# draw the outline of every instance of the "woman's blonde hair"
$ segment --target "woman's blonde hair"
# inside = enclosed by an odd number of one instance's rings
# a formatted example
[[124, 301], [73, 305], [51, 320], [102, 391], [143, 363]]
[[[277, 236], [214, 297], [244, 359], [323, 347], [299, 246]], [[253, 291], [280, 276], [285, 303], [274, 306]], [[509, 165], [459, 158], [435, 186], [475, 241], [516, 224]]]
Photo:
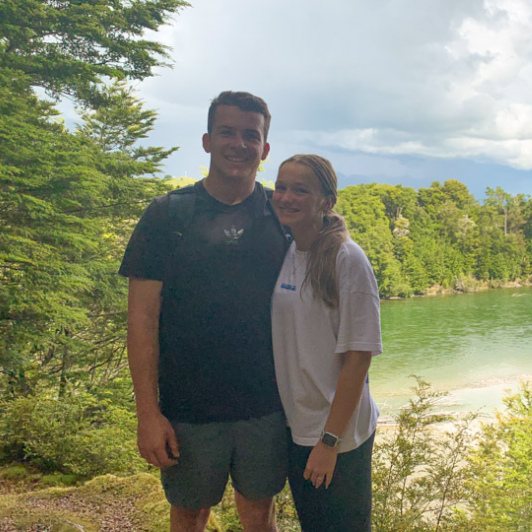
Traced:
[[338, 308], [339, 302], [339, 292], [336, 271], [336, 259], [341, 245], [350, 237], [343, 217], [332, 211], [337, 199], [337, 176], [330, 162], [325, 158], [312, 154], [299, 154], [291, 157], [283, 162], [280, 167], [288, 163], [297, 163], [310, 168], [319, 181], [324, 198], [330, 201], [324, 202], [323, 227], [309, 249], [309, 257], [304, 284], [309, 281], [315, 297], [321, 299], [329, 308]]

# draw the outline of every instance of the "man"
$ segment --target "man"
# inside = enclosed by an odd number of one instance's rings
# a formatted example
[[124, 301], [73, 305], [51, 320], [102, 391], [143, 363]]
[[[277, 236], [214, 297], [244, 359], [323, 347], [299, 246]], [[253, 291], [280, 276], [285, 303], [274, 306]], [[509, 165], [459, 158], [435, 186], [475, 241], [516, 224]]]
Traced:
[[[245, 531], [276, 531], [273, 496], [284, 487], [286, 472], [286, 429], [275, 381], [271, 342], [270, 299], [286, 247], [285, 235], [272, 211], [265, 191], [255, 180], [258, 165], [269, 153], [267, 139], [270, 117], [266, 102], [245, 92], [222, 92], [211, 104], [208, 117], [208, 132], [203, 137], [203, 147], [210, 156], [209, 176], [184, 192], [194, 195], [192, 219], [182, 233], [175, 225], [171, 195], [156, 198], [145, 212], [129, 243], [120, 272], [129, 278], [128, 354], [136, 398], [138, 421], [138, 443], [141, 455], [150, 463], [161, 469], [166, 496], [171, 504], [171, 531], [203, 531], [207, 523], [211, 507], [220, 501], [229, 476], [232, 480], [238, 512]], [[179, 232], [179, 241], [172, 235]]]

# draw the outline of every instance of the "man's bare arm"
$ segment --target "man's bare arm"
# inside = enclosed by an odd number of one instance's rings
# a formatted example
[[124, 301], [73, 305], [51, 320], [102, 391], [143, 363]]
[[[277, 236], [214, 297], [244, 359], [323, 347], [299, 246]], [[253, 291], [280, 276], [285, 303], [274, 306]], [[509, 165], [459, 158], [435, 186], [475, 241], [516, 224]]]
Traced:
[[168, 419], [160, 412], [158, 404], [158, 370], [159, 348], [158, 332], [161, 297], [162, 282], [144, 279], [130, 278], [129, 287], [128, 318], [128, 359], [135, 392], [138, 422], [138, 444], [141, 456], [153, 465], [160, 468], [172, 466], [178, 461], [169, 457], [168, 450], [176, 459], [179, 454], [176, 436]]

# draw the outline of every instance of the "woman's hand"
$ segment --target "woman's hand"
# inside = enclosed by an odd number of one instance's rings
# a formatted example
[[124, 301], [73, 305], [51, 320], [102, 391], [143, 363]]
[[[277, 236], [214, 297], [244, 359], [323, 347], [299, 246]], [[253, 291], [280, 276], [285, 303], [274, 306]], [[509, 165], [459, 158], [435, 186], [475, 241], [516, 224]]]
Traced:
[[309, 456], [304, 473], [304, 478], [312, 482], [316, 489], [325, 483], [325, 488], [328, 488], [332, 480], [337, 460], [337, 449], [326, 446], [320, 440], [314, 447]]

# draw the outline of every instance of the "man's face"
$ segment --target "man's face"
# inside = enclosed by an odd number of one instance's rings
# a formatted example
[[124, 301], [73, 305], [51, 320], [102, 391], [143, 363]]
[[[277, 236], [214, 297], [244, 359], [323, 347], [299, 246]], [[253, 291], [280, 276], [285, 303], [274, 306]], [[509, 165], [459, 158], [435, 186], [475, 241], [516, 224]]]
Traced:
[[237, 106], [220, 105], [216, 110], [211, 133], [203, 135], [203, 146], [206, 152], [211, 154], [209, 176], [224, 179], [233, 179], [254, 181], [260, 161], [266, 159], [269, 152], [269, 144], [264, 141], [264, 117], [261, 113], [241, 111]]

